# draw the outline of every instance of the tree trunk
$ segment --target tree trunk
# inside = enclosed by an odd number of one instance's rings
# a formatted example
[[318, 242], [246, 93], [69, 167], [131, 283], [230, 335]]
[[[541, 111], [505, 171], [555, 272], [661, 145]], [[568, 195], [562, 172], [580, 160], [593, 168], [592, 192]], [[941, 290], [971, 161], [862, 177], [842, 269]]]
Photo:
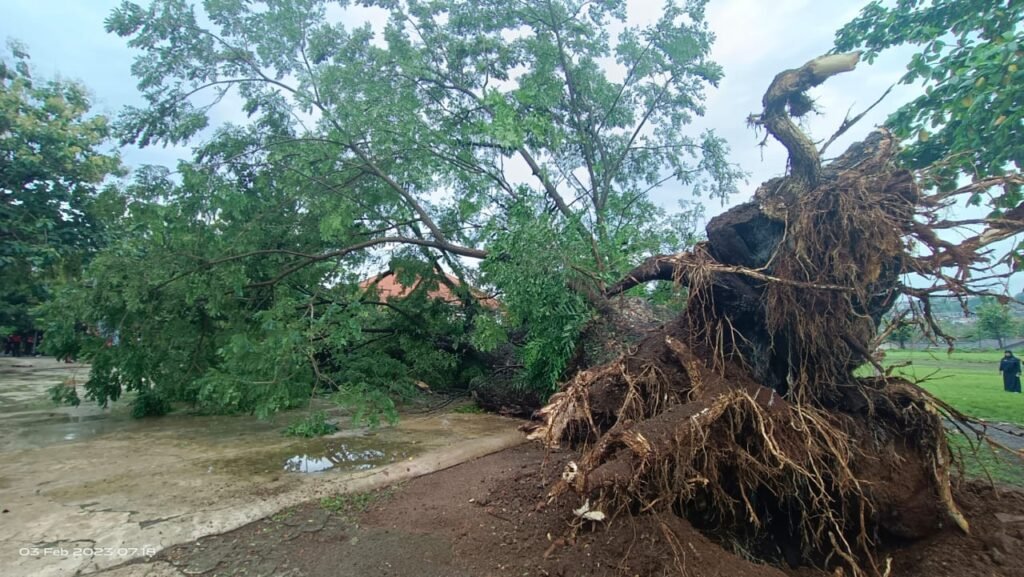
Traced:
[[882, 575], [885, 569], [874, 553], [882, 538], [921, 538], [949, 521], [969, 530], [950, 495], [949, 454], [941, 411], [963, 418], [915, 385], [894, 377], [855, 378], [853, 369], [869, 361], [879, 324], [901, 293], [900, 276], [916, 265], [904, 236], [915, 226], [915, 208], [923, 201], [912, 174], [897, 167], [895, 137], [881, 129], [821, 168], [812, 144], [782, 116], [785, 103], [825, 78], [819, 59], [777, 76], [765, 97], [765, 113], [759, 120], [790, 152], [791, 175], [763, 183], [752, 200], [709, 221], [706, 240], [689, 253], [653, 256], [607, 290], [610, 297], [655, 278], [687, 284], [691, 293], [684, 313], [611, 363], [581, 371], [562, 387], [528, 428], [531, 437], [553, 446], [567, 441], [582, 451], [551, 491], [552, 498], [572, 495], [605, 513], [652, 511], [681, 515], [713, 537], [765, 560], [794, 560], [820, 566], [842, 565], [854, 575]]

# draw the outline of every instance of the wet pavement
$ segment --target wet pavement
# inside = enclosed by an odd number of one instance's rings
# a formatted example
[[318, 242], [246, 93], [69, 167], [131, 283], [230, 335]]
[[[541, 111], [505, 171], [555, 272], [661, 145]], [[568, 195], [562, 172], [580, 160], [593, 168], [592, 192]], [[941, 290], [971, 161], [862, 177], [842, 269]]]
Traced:
[[[0, 575], [7, 577], [89, 574], [147, 556], [172, 545], [227, 531], [307, 500], [348, 491], [364, 491], [451, 466], [523, 442], [516, 421], [490, 415], [452, 414], [405, 415], [396, 427], [345, 430], [328, 437], [307, 440], [282, 437], [281, 430], [304, 412], [294, 412], [263, 421], [247, 416], [193, 416], [184, 413], [139, 420], [130, 418], [125, 400], [105, 410], [85, 401], [78, 407], [55, 407], [46, 390], [56, 383], [83, 383], [88, 368], [41, 358], [0, 359], [0, 521]], [[169, 568], [150, 564], [126, 566], [108, 574], [159, 575]]]

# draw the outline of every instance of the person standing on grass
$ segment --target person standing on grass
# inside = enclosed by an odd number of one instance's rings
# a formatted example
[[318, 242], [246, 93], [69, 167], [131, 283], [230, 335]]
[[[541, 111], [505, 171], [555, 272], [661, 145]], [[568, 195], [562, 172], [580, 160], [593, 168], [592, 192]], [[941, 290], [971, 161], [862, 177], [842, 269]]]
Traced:
[[1021, 393], [1021, 384], [1020, 377], [1022, 368], [1020, 360], [1014, 356], [1010, 350], [1006, 350], [1003, 358], [1000, 363], [1000, 371], [1003, 377], [1004, 389], [1007, 392], [1012, 392]]

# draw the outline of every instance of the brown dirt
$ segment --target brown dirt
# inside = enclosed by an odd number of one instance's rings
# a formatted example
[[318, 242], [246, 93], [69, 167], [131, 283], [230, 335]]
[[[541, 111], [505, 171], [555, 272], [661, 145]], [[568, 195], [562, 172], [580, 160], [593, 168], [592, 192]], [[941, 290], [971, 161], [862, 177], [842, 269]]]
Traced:
[[[313, 501], [230, 532], [168, 549], [158, 555], [187, 574], [210, 576], [372, 577], [553, 576], [591, 575], [597, 577], [680, 575], [691, 577], [825, 577], [831, 574], [808, 568], [775, 567], [751, 562], [711, 541], [680, 518], [671, 515], [661, 518], [645, 514], [615, 518], [609, 528], [594, 526], [570, 527], [572, 502], [542, 506], [547, 490], [570, 456], [567, 452], [548, 453], [534, 445], [525, 445], [427, 476], [378, 496], [361, 514], [332, 513]], [[958, 490], [957, 497], [972, 524], [973, 535], [967, 538], [952, 527], [921, 541], [887, 545], [882, 554], [893, 558], [892, 575], [904, 577], [1024, 577], [1024, 494], [967, 483]]]
[[1016, 490], [994, 488], [980, 482], [963, 484], [954, 494], [971, 524], [972, 536], [966, 536], [955, 530], [949, 529], [900, 549], [890, 546], [888, 554], [893, 557], [893, 575], [924, 576], [1024, 576], [1024, 494]]

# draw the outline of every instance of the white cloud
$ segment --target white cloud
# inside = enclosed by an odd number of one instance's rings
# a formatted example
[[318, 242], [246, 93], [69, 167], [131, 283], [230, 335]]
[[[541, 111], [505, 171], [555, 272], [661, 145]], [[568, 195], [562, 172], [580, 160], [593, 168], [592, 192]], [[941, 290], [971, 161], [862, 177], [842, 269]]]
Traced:
[[[732, 159], [750, 174], [748, 186], [726, 207], [709, 207], [709, 215], [720, 213], [727, 207], [748, 199], [758, 184], [785, 171], [786, 154], [780, 145], [770, 140], [765, 147], [758, 146], [764, 136], [747, 126], [747, 115], [760, 112], [762, 96], [776, 74], [784, 70], [797, 67], [832, 49], [835, 31], [857, 14], [863, 2], [859, 0], [816, 2], [812, 0], [729, 0], [710, 3], [707, 16], [710, 27], [717, 36], [711, 56], [724, 68], [725, 77], [718, 89], [708, 92], [707, 115], [696, 124], [697, 128], [711, 128], [728, 140], [732, 150]], [[810, 132], [817, 139], [827, 139], [839, 125], [850, 108], [856, 113], [869, 105], [902, 75], [908, 55], [904, 52], [886, 55], [871, 66], [863, 64], [855, 71], [834, 78], [812, 92], [822, 113], [809, 117], [806, 122]], [[917, 89], [902, 87], [891, 95], [847, 135], [833, 145], [831, 152], [839, 152], [883, 120], [899, 104], [907, 100]], [[666, 206], [674, 204], [674, 199], [658, 198]]]

